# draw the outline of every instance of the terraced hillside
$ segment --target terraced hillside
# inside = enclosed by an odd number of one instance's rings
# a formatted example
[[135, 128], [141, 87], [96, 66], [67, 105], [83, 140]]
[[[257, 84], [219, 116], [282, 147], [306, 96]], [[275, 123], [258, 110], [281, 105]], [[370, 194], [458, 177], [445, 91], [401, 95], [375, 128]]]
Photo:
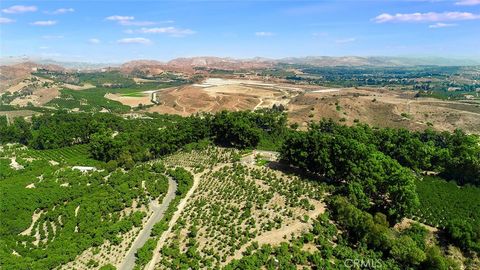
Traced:
[[[206, 268], [214, 268], [224, 265], [234, 259], [240, 258], [247, 247], [254, 242], [264, 244], [269, 243], [273, 244], [288, 240], [293, 236], [309, 229], [313, 220], [324, 211], [324, 206], [321, 201], [324, 188], [321, 184], [302, 180], [295, 176], [288, 175], [265, 167], [236, 161], [232, 163], [214, 163], [201, 174], [198, 187], [188, 201], [180, 217], [162, 245], [155, 268], [164, 269], [170, 269], [183, 266]], [[189, 155], [195, 156], [197, 160], [201, 160], [200, 155]]]
[[[161, 201], [168, 188], [167, 178], [163, 175], [155, 173], [147, 164], [128, 171], [118, 170], [107, 171], [101, 167], [82, 166], [83, 170], [76, 169], [73, 162], [77, 161], [76, 165], [87, 165], [81, 160], [88, 162], [88, 157], [82, 155], [82, 147], [72, 147], [45, 151], [33, 150], [15, 145], [4, 145], [1, 150], [0, 167], [1, 212], [2, 220], [0, 227], [3, 248], [13, 249], [16, 256], [15, 260], [5, 255], [7, 269], [93, 269], [108, 264], [116, 265], [120, 263], [136, 235], [152, 213], [151, 204], [155, 201]], [[97, 166], [102, 164], [97, 161], [92, 161]]]

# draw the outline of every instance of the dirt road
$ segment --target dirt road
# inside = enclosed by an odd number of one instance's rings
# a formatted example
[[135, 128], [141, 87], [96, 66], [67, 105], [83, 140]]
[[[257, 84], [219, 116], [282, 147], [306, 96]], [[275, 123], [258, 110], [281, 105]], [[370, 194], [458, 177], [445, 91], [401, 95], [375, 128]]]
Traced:
[[177, 187], [177, 185], [175, 181], [169, 177], [169, 189], [162, 202], [163, 203], [159, 205], [157, 201], [155, 201], [150, 205], [153, 209], [153, 213], [143, 228], [138, 235], [118, 269], [121, 270], [130, 270], [134, 268], [135, 262], [135, 254], [138, 249], [142, 247], [149, 238], [154, 225], [163, 218], [164, 213], [173, 199], [175, 198], [175, 194]]
[[253, 109], [252, 111], [254, 111], [258, 109], [263, 103], [264, 102], [262, 98], [259, 98], [260, 101], [259, 102]]

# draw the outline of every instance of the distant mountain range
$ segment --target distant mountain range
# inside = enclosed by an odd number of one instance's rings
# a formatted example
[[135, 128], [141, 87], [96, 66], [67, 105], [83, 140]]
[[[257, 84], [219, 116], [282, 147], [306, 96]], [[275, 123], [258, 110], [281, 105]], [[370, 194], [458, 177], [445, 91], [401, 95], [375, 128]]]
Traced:
[[480, 65], [480, 60], [468, 59], [461, 59], [437, 57], [383, 57], [379, 56], [369, 57], [347, 56], [342, 57], [316, 56], [309, 56], [311, 57], [291, 58], [283, 58], [276, 61], [281, 63], [304, 64], [315, 66], [415, 66], [426, 65], [449, 66], [473, 66]]
[[271, 68], [287, 64], [306, 65], [320, 67], [329, 67], [340, 66], [357, 67], [366, 66], [375, 67], [430, 66], [473, 66], [480, 65], [480, 61], [466, 59], [430, 58], [385, 57], [359, 57], [355, 56], [337, 57], [332, 57], [323, 56], [319, 57], [310, 57], [294, 58], [272, 59], [263, 58], [241, 59], [210, 57], [177, 58], [167, 62], [162, 62], [150, 60], [138, 60], [126, 62], [120, 66], [120, 70], [127, 73], [134, 71], [132, 70], [143, 71], [152, 74], [158, 73], [164, 70], [187, 72], [191, 72], [202, 68], [207, 69], [236, 70], [241, 70]]
[[47, 59], [37, 59], [25, 57], [10, 57], [0, 59], [0, 64], [7, 65], [17, 64], [25, 62], [33, 62], [43, 66], [47, 66], [51, 65], [63, 67], [67, 69], [78, 69], [83, 70], [94, 69], [98, 69], [106, 67], [114, 67], [126, 72], [130, 72], [134, 70], [151, 69], [155, 69], [155, 73], [166, 70], [185, 72], [190, 72], [197, 68], [231, 70], [254, 69], [271, 68], [281, 64], [285, 64], [308, 65], [320, 67], [346, 66], [351, 67], [370, 66], [374, 67], [391, 66], [419, 66], [423, 65], [450, 66], [473, 66], [480, 65], [480, 60], [472, 59], [460, 59], [436, 57], [370, 57], [348, 56], [337, 57], [325, 56], [293, 57], [278, 59], [259, 58], [243, 59], [226, 58], [206, 56], [207, 57], [200, 57], [178, 58], [165, 62], [153, 60], [136, 60], [127, 62], [122, 64], [118, 63], [99, 63], [77, 62], [64, 62]]
[[64, 61], [60, 61], [49, 59], [32, 57], [22, 56], [20, 57], [4, 57], [0, 58], [0, 65], [13, 65], [25, 63], [34, 63], [40, 66], [46, 66], [50, 65], [61, 66], [67, 69], [79, 69], [84, 70], [93, 69], [97, 69], [105, 67], [113, 67], [120, 66], [122, 63], [102, 63], [86, 62]]

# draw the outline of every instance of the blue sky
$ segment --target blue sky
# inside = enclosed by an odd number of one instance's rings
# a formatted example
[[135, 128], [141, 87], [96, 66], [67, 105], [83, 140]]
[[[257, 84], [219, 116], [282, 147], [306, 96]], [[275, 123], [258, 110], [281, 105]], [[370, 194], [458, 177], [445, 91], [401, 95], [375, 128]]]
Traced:
[[178, 57], [201, 56], [207, 55], [224, 57], [245, 58], [257, 56], [275, 58], [294, 56], [318, 56], [322, 55], [337, 56], [349, 55], [370, 56], [434, 56], [472, 58], [480, 59], [480, 0], [360, 0], [322, 1], [271, 1], [267, 0], [247, 1], [135, 1], [119, 0], [90, 1], [2, 1], [0, 9], [1, 57], [23, 55], [73, 61], [106, 62], [119, 62], [134, 59], [148, 59], [167, 60]]

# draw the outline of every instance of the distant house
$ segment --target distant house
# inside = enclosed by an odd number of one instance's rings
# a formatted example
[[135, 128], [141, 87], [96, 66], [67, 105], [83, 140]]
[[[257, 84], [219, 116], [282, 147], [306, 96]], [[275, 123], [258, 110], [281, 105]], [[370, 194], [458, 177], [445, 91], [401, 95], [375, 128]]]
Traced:
[[459, 87], [450, 87], [446, 90], [449, 92], [453, 92], [461, 90], [461, 88]]
[[74, 170], [78, 170], [84, 173], [85, 172], [94, 171], [98, 170], [94, 167], [86, 166], [73, 166], [72, 169]]
[[157, 92], [153, 92], [151, 98], [151, 102], [156, 104], [160, 104], [159, 103], [157, 100]]
[[118, 88], [122, 86], [121, 84], [109, 83], [103, 83], [102, 85], [103, 87], [114, 88]]

